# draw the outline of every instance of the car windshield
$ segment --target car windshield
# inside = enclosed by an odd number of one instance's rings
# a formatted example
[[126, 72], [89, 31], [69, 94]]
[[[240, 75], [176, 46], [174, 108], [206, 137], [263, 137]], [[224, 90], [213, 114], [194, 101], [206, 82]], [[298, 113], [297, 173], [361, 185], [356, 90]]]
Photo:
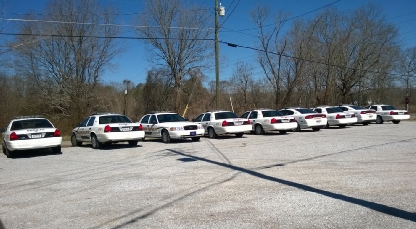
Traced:
[[269, 110], [267, 111], [262, 111], [263, 117], [272, 117], [279, 116], [283, 116], [283, 114], [281, 112], [273, 110]]
[[235, 113], [231, 112], [217, 112], [219, 113], [215, 113], [215, 119], [225, 119], [234, 118], [238, 118], [238, 117]]
[[350, 107], [356, 110], [365, 110], [366, 108], [359, 106], [354, 105], [350, 106]]
[[385, 106], [381, 106], [382, 110], [395, 110], [397, 109], [393, 106], [389, 105]]
[[108, 116], [103, 116], [99, 117], [99, 124], [103, 124], [120, 123], [132, 123], [132, 121], [130, 119], [123, 115], [106, 115]]
[[310, 109], [302, 108], [298, 108], [300, 109], [294, 109], [297, 111], [302, 114], [314, 113], [318, 113]]
[[161, 115], [157, 115], [157, 116], [159, 123], [172, 122], [181, 122], [186, 121], [183, 117], [178, 114], [159, 114]]
[[340, 108], [336, 107], [332, 107], [330, 108], [326, 108], [327, 113], [336, 113], [343, 112]]
[[44, 119], [26, 119], [24, 120], [14, 121], [12, 124], [11, 128], [12, 132], [14, 130], [28, 129], [39, 128], [51, 128], [53, 127], [51, 123], [48, 120]]

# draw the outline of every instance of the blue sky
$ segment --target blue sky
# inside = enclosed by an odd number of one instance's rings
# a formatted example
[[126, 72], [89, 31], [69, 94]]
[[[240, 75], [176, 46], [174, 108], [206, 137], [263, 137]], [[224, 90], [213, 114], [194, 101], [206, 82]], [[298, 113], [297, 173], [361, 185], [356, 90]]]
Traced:
[[[245, 46], [254, 46], [256, 41], [256, 30], [245, 30], [255, 27], [250, 20], [249, 11], [258, 4], [268, 4], [274, 12], [281, 11], [290, 12], [292, 17], [298, 16], [303, 19], [311, 18], [323, 11], [322, 7], [330, 5], [343, 11], [350, 12], [363, 5], [370, 3], [374, 3], [382, 7], [387, 21], [396, 25], [399, 29], [399, 35], [402, 41], [402, 47], [416, 47], [416, 0], [410, 0], [299, 0], [218, 0], [226, 9], [226, 15], [220, 19], [220, 23], [226, 19], [220, 31], [220, 40]], [[146, 58], [147, 54], [146, 46], [138, 40], [123, 40], [121, 43], [125, 44], [126, 51], [120, 54], [113, 62], [117, 67], [112, 69], [107, 70], [103, 77], [104, 82], [121, 82], [125, 79], [131, 80], [136, 84], [145, 82], [147, 71], [152, 68], [152, 64], [148, 62]], [[9, 19], [15, 19], [22, 18], [24, 14], [31, 11], [41, 14], [48, 0], [0, 0], [0, 7], [4, 8], [3, 13], [1, 15], [3, 26], [7, 22], [4, 32], [16, 32], [16, 23]], [[220, 54], [221, 58], [220, 71], [220, 79], [228, 79], [232, 76], [232, 72], [237, 61], [252, 62], [252, 66], [257, 66], [255, 62], [256, 55], [254, 51], [247, 49], [230, 47], [224, 44], [220, 44]], [[136, 15], [142, 11], [143, 4], [141, 0], [98, 0], [105, 5], [113, 5], [118, 7], [120, 15], [124, 15], [117, 23], [125, 25], [131, 25], [132, 15]], [[209, 9], [214, 8], [215, 0], [188, 0], [192, 4], [196, 3]], [[208, 80], [215, 80], [215, 74], [213, 70], [205, 70]], [[255, 76], [261, 77], [261, 70], [255, 70]], [[132, 33], [124, 33], [130, 36], [135, 35]], [[212, 14], [213, 25], [214, 23], [214, 14]], [[214, 59], [212, 59], [212, 66], [214, 66]]]

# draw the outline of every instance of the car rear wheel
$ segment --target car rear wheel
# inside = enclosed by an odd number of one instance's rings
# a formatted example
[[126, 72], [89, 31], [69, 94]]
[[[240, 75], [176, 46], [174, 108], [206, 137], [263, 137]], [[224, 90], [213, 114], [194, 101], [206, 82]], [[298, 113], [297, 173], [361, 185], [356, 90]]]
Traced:
[[162, 133], [162, 142], [165, 143], [170, 143], [171, 141], [170, 135], [169, 134], [167, 130], [163, 130]]
[[72, 134], [71, 139], [71, 144], [73, 147], [77, 146], [81, 146], [82, 144], [82, 142], [80, 142], [76, 139], [76, 135], [74, 134]]
[[345, 128], [347, 126], [345, 125], [339, 125], [340, 128]]
[[370, 123], [366, 122], [362, 124], [365, 126], [369, 124]]
[[217, 134], [216, 134], [214, 129], [211, 127], [208, 129], [208, 134], [209, 138], [216, 138], [217, 136]]
[[288, 133], [287, 132], [286, 130], [282, 130], [280, 131], [279, 132], [279, 133], [284, 134]]
[[300, 132], [301, 130], [299, 123], [297, 123], [297, 129], [296, 127], [295, 131]]
[[61, 152], [61, 146], [55, 146], [57, 147], [53, 147], [52, 150], [54, 154], [60, 154]]
[[255, 134], [259, 135], [264, 134], [264, 131], [263, 127], [259, 124], [258, 123], [255, 127]]
[[98, 140], [95, 134], [93, 134], [91, 138], [92, 148], [97, 149], [101, 148], [102, 145]]
[[8, 157], [6, 158], [13, 158], [14, 154], [9, 150], [8, 151], [7, 145], [5, 148], [5, 144], [3, 141], [2, 148], [3, 153]]
[[200, 140], [200, 137], [195, 137], [191, 138], [192, 141], [196, 142]]
[[137, 140], [130, 140], [132, 141], [128, 141], [128, 144], [131, 146], [137, 146], [138, 142]]
[[313, 131], [318, 131], [322, 128], [312, 128]]
[[245, 134], [243, 133], [236, 133], [236, 135], [235, 133], [236, 137], [240, 138]]
[[400, 120], [393, 120], [392, 122], [395, 124], [399, 124], [400, 122]]
[[329, 123], [328, 123], [323, 127], [326, 129], [330, 128], [329, 127]]
[[376, 121], [377, 124], [383, 124], [383, 120], [381, 116], [377, 116]]

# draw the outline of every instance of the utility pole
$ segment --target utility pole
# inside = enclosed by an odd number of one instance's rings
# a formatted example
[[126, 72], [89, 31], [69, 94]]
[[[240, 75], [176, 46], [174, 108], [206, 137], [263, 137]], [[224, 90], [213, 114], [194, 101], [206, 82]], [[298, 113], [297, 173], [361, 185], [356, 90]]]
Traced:
[[220, 87], [219, 68], [219, 40], [218, 35], [219, 29], [218, 20], [218, 16], [224, 16], [225, 14], [225, 8], [220, 5], [218, 5], [218, 0], [215, 0], [215, 64], [216, 84], [216, 110], [220, 109]]

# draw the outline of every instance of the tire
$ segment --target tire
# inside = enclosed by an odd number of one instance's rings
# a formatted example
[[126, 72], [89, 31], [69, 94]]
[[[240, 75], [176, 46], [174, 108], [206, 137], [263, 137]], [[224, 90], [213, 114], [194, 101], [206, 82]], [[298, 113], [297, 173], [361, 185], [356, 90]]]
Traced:
[[400, 122], [400, 120], [393, 120], [392, 122], [395, 124], [399, 124]]
[[258, 125], [255, 125], [255, 133], [256, 135], [260, 135], [264, 134], [264, 130], [262, 126], [260, 124], [256, 124]]
[[6, 147], [4, 141], [2, 145], [2, 149], [3, 153], [8, 157], [6, 158], [12, 158], [14, 157], [14, 153], [12, 153], [9, 149], [8, 151], [7, 145]]
[[322, 128], [312, 128], [313, 131], [318, 131]]
[[278, 132], [281, 134], [286, 134], [288, 132], [286, 130], [282, 130]]
[[243, 137], [244, 133], [236, 133], [236, 135], [235, 133], [236, 137], [240, 138]]
[[102, 145], [98, 140], [95, 134], [94, 133], [91, 137], [92, 148], [97, 149], [101, 148]]
[[170, 135], [169, 134], [167, 130], [162, 130], [162, 142], [165, 143], [170, 143], [171, 141]]
[[293, 131], [300, 132], [301, 130], [299, 123], [297, 123], [297, 128]]
[[370, 125], [368, 124], [370, 123], [366, 122], [362, 124], [365, 126]]
[[71, 143], [72, 147], [78, 146], [78, 147], [82, 145], [82, 142], [80, 142], [76, 139], [76, 135], [74, 134], [72, 134], [71, 139]]
[[200, 140], [200, 137], [194, 137], [190, 139], [194, 142], [196, 142]]
[[376, 121], [377, 124], [383, 124], [383, 120], [381, 116], [377, 116]]
[[328, 129], [329, 128], [329, 124], [328, 123], [322, 128]]
[[217, 138], [217, 134], [216, 134], [214, 129], [211, 127], [208, 129], [208, 134], [209, 138], [213, 138], [211, 139], [216, 138]]
[[347, 126], [345, 125], [339, 125], [340, 128], [345, 128]]
[[54, 154], [61, 154], [61, 146], [55, 146], [57, 147], [53, 147], [52, 150]]
[[128, 141], [128, 144], [131, 146], [137, 146], [138, 142], [138, 140], [130, 140], [132, 141]]
[[144, 142], [146, 139], [144, 136], [141, 140]]

